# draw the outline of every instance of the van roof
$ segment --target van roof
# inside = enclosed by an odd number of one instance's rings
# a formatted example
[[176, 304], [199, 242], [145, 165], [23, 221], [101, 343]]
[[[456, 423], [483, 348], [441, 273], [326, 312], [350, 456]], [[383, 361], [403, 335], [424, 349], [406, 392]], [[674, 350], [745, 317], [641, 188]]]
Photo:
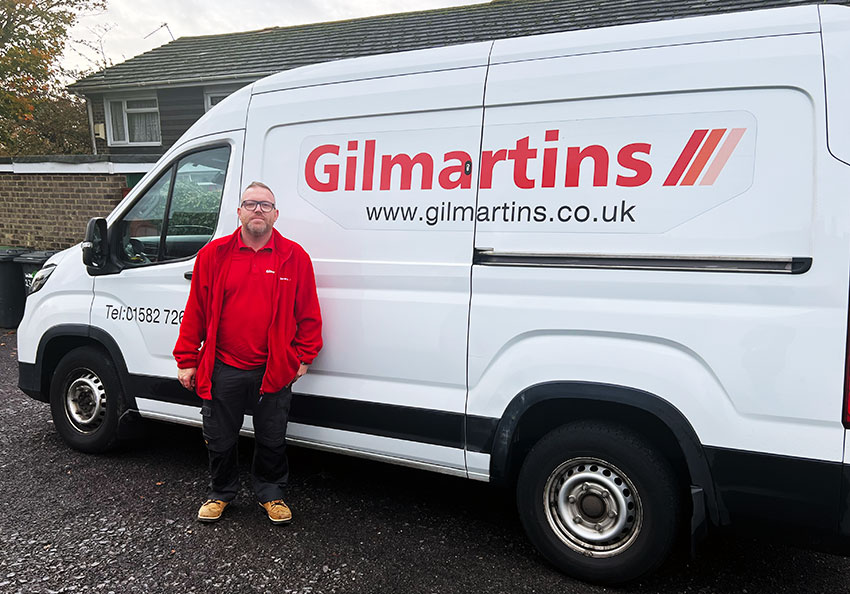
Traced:
[[537, 58], [565, 56], [736, 39], [820, 32], [818, 8], [813, 5], [723, 14], [582, 30], [525, 37], [340, 60], [298, 68], [267, 77], [254, 84], [253, 93], [259, 93], [351, 81], [480, 66], [486, 65], [491, 48], [490, 64], [495, 64]]

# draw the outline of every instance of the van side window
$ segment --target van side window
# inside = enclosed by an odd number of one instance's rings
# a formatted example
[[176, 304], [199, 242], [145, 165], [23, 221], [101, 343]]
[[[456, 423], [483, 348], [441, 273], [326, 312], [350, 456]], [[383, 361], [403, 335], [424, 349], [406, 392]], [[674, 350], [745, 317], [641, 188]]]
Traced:
[[159, 245], [162, 232], [163, 219], [165, 213], [173, 175], [171, 168], [160, 176], [123, 218], [119, 224], [121, 239], [121, 248], [118, 254], [119, 258], [124, 262], [131, 265], [138, 265], [157, 261]]
[[119, 252], [120, 259], [129, 266], [135, 266], [192, 256], [212, 238], [216, 229], [230, 151], [230, 147], [219, 147], [185, 155], [161, 175], [140, 198], [118, 224], [121, 244]]

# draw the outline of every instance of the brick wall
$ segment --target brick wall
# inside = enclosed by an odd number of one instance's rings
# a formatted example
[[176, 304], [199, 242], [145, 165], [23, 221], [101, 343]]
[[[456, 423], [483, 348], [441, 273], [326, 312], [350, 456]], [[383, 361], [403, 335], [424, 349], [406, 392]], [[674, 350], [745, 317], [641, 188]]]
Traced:
[[121, 199], [127, 184], [126, 175], [90, 174], [54, 174], [50, 173], [30, 174], [0, 173], [0, 245], [45, 250], [64, 249], [82, 240], [87, 222], [91, 217], [107, 215]]

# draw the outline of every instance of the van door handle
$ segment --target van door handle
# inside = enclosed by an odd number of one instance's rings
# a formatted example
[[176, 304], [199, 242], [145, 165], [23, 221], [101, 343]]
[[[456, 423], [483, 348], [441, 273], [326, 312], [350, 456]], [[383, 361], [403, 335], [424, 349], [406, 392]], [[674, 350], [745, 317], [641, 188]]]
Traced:
[[191, 280], [192, 278], [193, 272], [191, 271], [186, 271], [183, 276], [187, 280]]

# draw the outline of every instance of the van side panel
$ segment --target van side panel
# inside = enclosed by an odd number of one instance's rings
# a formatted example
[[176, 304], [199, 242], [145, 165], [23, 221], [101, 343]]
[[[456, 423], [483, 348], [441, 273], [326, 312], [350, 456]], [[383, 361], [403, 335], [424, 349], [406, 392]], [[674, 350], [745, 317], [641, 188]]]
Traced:
[[[846, 108], [850, 99], [850, 11], [843, 7], [820, 6], [819, 11], [822, 27], [827, 110], [828, 118], [828, 140], [831, 153], [845, 163], [850, 163], [850, 114]], [[842, 505], [841, 534], [850, 534], [850, 458], [850, 431], [845, 431], [844, 460], [841, 500]]]
[[[477, 225], [470, 329], [469, 414], [499, 419], [510, 401], [529, 386], [557, 381], [611, 384], [642, 391], [666, 400], [688, 420], [702, 444], [717, 451], [761, 453], [817, 461], [824, 484], [835, 490], [845, 445], [841, 417], [850, 261], [847, 237], [850, 210], [842, 190], [850, 181], [850, 170], [827, 153], [822, 61], [819, 35], [803, 34], [775, 38], [749, 39], [517, 62], [493, 65], [488, 76], [482, 160], [495, 161], [491, 171], [483, 162], [478, 206], [490, 217]], [[723, 475], [741, 477], [724, 453]], [[475, 472], [487, 472], [487, 454], [477, 455]], [[507, 147], [507, 160], [491, 157]]]
[[483, 46], [478, 67], [283, 90], [255, 95], [250, 108], [244, 180], [262, 180], [276, 190], [281, 213], [277, 226], [284, 235], [300, 243], [313, 258], [325, 327], [329, 337], [307, 376], [297, 383], [289, 432], [295, 441], [316, 446], [330, 446], [354, 452], [395, 456], [399, 460], [432, 465], [434, 469], [465, 474], [463, 418], [466, 400], [466, 354], [473, 222], [470, 218], [439, 227], [431, 223], [441, 205], [450, 202], [453, 208], [472, 209], [476, 195], [470, 163], [480, 146], [486, 50]]
[[850, 99], [850, 11], [844, 7], [832, 6], [818, 6], [821, 20], [827, 98], [828, 136], [829, 148], [833, 155], [846, 163], [850, 163], [850, 113], [846, 108]]

